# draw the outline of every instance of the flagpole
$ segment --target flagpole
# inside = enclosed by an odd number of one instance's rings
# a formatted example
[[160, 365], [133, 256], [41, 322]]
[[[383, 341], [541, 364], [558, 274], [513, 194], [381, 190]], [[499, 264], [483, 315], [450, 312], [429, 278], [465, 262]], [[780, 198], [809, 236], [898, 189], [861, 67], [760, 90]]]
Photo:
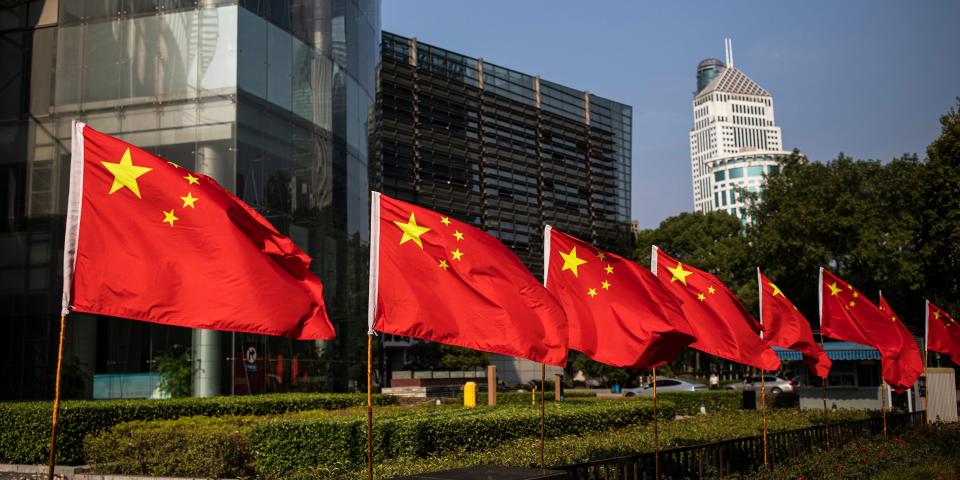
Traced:
[[654, 432], [655, 454], [655, 480], [660, 478], [659, 472], [660, 470], [659, 459], [659, 453], [660, 447], [659, 442], [658, 423], [657, 400], [657, 390], [656, 367], [652, 367], [653, 402], [653, 416]]
[[883, 431], [885, 438], [887, 435], [887, 429], [886, 406], [886, 395], [887, 385], [884, 379], [881, 386], [881, 410], [883, 421]]
[[368, 475], [368, 480], [373, 480], [373, 434], [372, 436], [373, 420], [372, 391], [372, 334], [368, 334], [367, 345], [367, 453]]
[[48, 479], [53, 480], [56, 461], [56, 444], [61, 385], [62, 362], [63, 356], [64, 338], [66, 323], [66, 314], [62, 313], [60, 319], [60, 327], [57, 359], [55, 379], [55, 392], [52, 415], [51, 442], [50, 446]]
[[767, 456], [767, 430], [765, 396], [765, 371], [761, 368], [761, 403], [762, 421], [763, 443], [763, 460], [765, 466], [768, 463]]
[[[824, 437], [826, 450], [830, 448], [830, 444], [829, 437], [830, 433], [829, 428], [829, 417], [827, 405], [827, 384], [829, 375], [829, 371], [826, 378], [825, 376], [821, 381], [822, 387], [823, 417], [824, 417]], [[823, 267], [819, 268], [818, 305], [820, 322], [820, 329], [819, 333], [821, 350], [824, 350], [824, 337], [822, 329], [823, 311]]]
[[545, 470], [544, 452], [545, 434], [545, 396], [544, 392], [545, 388], [545, 364], [541, 364], [540, 412], [540, 449], [539, 453], [540, 457], [540, 466], [541, 470]]

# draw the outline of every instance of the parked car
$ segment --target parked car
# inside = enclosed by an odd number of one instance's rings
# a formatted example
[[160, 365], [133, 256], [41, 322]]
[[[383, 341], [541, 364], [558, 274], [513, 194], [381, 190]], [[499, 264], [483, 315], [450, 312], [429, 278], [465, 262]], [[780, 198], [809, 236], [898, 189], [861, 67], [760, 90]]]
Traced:
[[[688, 391], [693, 391], [708, 390], [708, 386], [703, 384], [675, 378], [661, 378], [656, 381], [657, 391], [659, 393], [665, 392]], [[652, 396], [653, 392], [653, 386], [651, 382], [646, 385], [639, 387], [623, 389], [622, 392], [624, 396], [629, 397], [637, 395], [644, 396]]]
[[783, 392], [790, 392], [795, 391], [798, 387], [798, 383], [794, 380], [788, 380], [781, 377], [770, 375], [763, 376], [763, 383], [760, 376], [752, 376], [746, 377], [742, 383], [733, 383], [725, 386], [726, 389], [738, 390], [757, 391], [761, 390], [761, 385], [765, 382], [765, 387], [767, 392], [773, 395], [777, 395]]

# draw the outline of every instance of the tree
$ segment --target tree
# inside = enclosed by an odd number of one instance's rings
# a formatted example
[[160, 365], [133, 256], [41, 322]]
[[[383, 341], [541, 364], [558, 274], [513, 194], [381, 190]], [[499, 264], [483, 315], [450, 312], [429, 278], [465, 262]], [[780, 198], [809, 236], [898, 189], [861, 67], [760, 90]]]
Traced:
[[153, 363], [153, 369], [160, 376], [159, 389], [173, 398], [188, 397], [191, 392], [192, 369], [190, 353], [178, 345], [174, 345], [171, 351], [166, 352], [154, 358]]
[[956, 98], [957, 105], [940, 118], [941, 134], [927, 149], [927, 170], [923, 184], [923, 230], [919, 241], [922, 254], [925, 260], [923, 267], [925, 286], [924, 290], [931, 300], [956, 315], [960, 314], [960, 241], [960, 97]]
[[619, 384], [625, 386], [641, 373], [637, 370], [631, 370], [609, 366], [592, 360], [582, 353], [571, 351], [568, 363], [573, 373], [580, 371], [589, 378], [597, 380], [605, 387], [611, 387], [615, 384]]
[[414, 370], [432, 370], [436, 369], [453, 370], [472, 370], [476, 368], [484, 367], [489, 364], [489, 359], [486, 353], [479, 351], [451, 345], [424, 341], [411, 346], [407, 352], [407, 363], [403, 368]]

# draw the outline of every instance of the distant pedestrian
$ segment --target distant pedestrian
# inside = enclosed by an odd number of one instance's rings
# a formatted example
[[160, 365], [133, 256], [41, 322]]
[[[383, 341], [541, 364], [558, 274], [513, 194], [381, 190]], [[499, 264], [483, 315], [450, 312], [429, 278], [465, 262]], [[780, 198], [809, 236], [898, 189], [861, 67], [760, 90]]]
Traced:
[[709, 388], [712, 390], [719, 389], [719, 377], [716, 373], [712, 373], [709, 378]]

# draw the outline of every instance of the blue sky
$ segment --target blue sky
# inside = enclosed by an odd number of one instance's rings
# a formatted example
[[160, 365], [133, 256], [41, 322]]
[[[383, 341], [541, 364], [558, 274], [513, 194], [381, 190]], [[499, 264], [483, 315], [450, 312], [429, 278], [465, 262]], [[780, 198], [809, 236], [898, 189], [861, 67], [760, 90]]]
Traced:
[[383, 0], [382, 29], [486, 60], [634, 106], [632, 215], [645, 229], [655, 226], [664, 218], [692, 209], [688, 134], [692, 123], [691, 104], [697, 63], [708, 56], [723, 59], [723, 37], [733, 38], [734, 64], [774, 95], [776, 120], [782, 128], [785, 149], [799, 148], [814, 161], [832, 160], [841, 151], [850, 156], [887, 161], [905, 152], [922, 153], [939, 131], [938, 119], [960, 93], [960, 1], [841, 1], [781, 2], [760, 1], [696, 2], [643, 2], [523, 1]]

